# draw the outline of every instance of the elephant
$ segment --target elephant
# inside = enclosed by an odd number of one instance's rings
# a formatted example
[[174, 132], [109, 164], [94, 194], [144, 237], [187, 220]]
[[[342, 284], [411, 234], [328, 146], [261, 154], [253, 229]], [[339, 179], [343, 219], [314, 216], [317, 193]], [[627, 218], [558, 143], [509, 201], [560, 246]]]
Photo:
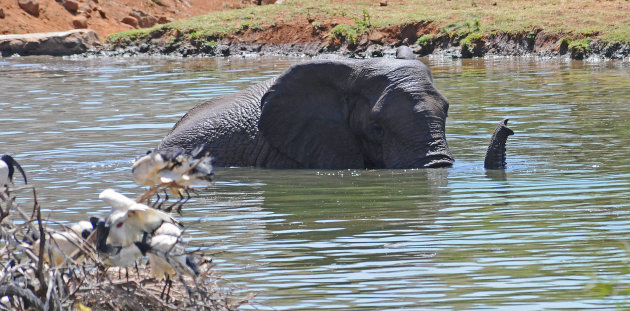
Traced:
[[[252, 166], [265, 168], [344, 169], [372, 169], [431, 168], [452, 166], [454, 160], [445, 138], [445, 123], [450, 102], [434, 87], [431, 70], [419, 60], [386, 58], [355, 59], [330, 56], [314, 59], [293, 65], [281, 75], [232, 94], [219, 96], [193, 107], [179, 120], [159, 144], [158, 149], [177, 147], [190, 151], [203, 147], [213, 158], [215, 166]], [[505, 144], [494, 142], [497, 147], [489, 151], [490, 168], [500, 168], [505, 159]], [[504, 134], [492, 139], [507, 139]]]

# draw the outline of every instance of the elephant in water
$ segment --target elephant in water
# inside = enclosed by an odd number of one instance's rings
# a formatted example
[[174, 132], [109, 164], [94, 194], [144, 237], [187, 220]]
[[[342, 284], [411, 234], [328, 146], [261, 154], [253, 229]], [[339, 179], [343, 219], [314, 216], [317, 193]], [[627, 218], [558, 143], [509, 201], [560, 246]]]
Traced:
[[[278, 77], [252, 86], [237, 93], [217, 97], [196, 106], [180, 119], [159, 145], [157, 149], [178, 147], [191, 151], [200, 146], [213, 157], [215, 166], [252, 166], [270, 168], [310, 168], [333, 169], [364, 168], [426, 168], [451, 166], [454, 160], [445, 137], [445, 122], [449, 105], [448, 101], [434, 86], [431, 70], [419, 60], [379, 58], [365, 60], [336, 57], [312, 60], [294, 65]], [[500, 146], [488, 151], [486, 168], [499, 168], [505, 164], [505, 135], [494, 135], [503, 142], [493, 142], [490, 146]]]

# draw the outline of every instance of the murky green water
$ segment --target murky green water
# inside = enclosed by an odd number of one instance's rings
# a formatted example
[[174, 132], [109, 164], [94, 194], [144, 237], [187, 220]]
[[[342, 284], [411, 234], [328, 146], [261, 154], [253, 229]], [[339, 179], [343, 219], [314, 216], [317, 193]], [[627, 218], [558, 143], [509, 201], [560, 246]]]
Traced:
[[[217, 169], [217, 183], [188, 205], [184, 213], [193, 246], [216, 243], [209, 251], [224, 251], [213, 258], [226, 279], [259, 292], [256, 309], [485, 310], [623, 309], [630, 306], [630, 269], [630, 246], [625, 242], [630, 233], [630, 65], [621, 63], [594, 63], [501, 59], [497, 60], [429, 60], [438, 87], [451, 102], [446, 135], [457, 162], [452, 169], [351, 171], [269, 170], [246, 168]], [[38, 189], [40, 201], [51, 219], [72, 222], [92, 214], [105, 214], [108, 209], [97, 197], [100, 191], [110, 186], [135, 196], [143, 191], [131, 182], [130, 164], [135, 157], [156, 146], [175, 121], [194, 104], [216, 95], [230, 93], [277, 74], [300, 59], [108, 59], [0, 58], [0, 152], [14, 154]], [[506, 116], [517, 134], [508, 140], [508, 171], [485, 172], [482, 159], [494, 125]]]

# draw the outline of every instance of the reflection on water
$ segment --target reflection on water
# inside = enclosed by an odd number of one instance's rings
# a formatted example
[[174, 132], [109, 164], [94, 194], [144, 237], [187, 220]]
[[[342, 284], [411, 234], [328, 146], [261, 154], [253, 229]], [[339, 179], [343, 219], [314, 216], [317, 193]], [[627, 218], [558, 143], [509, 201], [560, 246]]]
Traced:
[[[424, 170], [349, 170], [337, 171], [218, 168], [217, 182], [188, 205], [184, 215], [192, 245], [224, 250], [213, 259], [228, 280], [260, 292], [258, 309], [502, 309], [534, 310], [549, 309], [612, 309], [630, 306], [630, 296], [622, 294], [630, 282], [627, 266], [630, 255], [625, 243], [630, 230], [628, 194], [630, 189], [630, 122], [630, 73], [627, 63], [591, 63], [518, 59], [458, 60], [429, 59], [437, 86], [451, 102], [446, 137], [457, 160], [453, 168]], [[154, 147], [186, 110], [209, 97], [230, 93], [278, 74], [300, 58], [243, 59], [239, 58], [213, 59], [133, 58], [73, 59], [27, 57], [1, 59], [0, 144], [2, 153], [11, 153], [18, 159], [39, 191], [40, 202], [51, 219], [71, 222], [85, 217], [86, 213], [104, 213], [108, 208], [96, 198], [105, 187], [114, 187], [134, 196], [143, 190], [131, 183], [130, 164], [135, 157]], [[505, 116], [517, 134], [508, 140], [508, 171], [484, 171], [483, 156], [493, 128]], [[595, 284], [612, 284], [616, 295], [605, 295], [591, 288]]]

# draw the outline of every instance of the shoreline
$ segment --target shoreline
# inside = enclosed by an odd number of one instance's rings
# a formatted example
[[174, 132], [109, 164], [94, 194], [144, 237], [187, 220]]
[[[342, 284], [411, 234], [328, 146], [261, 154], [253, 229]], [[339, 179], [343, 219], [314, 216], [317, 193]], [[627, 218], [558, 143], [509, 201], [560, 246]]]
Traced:
[[[395, 55], [397, 47], [404, 45], [409, 46], [417, 57], [446, 57], [458, 59], [493, 57], [535, 57], [539, 58], [596, 61], [613, 61], [630, 62], [630, 44], [618, 43], [610, 44], [596, 40], [589, 40], [587, 47], [580, 46], [571, 48], [567, 40], [556, 35], [548, 35], [540, 32], [534, 36], [519, 34], [499, 34], [488, 37], [481, 37], [472, 42], [465, 42], [466, 37], [450, 37], [446, 36], [436, 37], [423, 45], [416, 43], [409, 44], [409, 40], [371, 41], [367, 33], [360, 42], [355, 44], [344, 42], [333, 44], [328, 40], [318, 40], [309, 42], [277, 43], [241, 41], [237, 38], [224, 38], [209, 44], [203, 41], [194, 41], [184, 37], [179, 40], [167, 40], [163, 37], [150, 37], [133, 40], [128, 39], [102, 43], [94, 40], [94, 36], [73, 37], [72, 50], [67, 42], [57, 39], [62, 32], [16, 35], [11, 35], [12, 40], [7, 40], [6, 44], [0, 44], [0, 55], [5, 57], [37, 55], [66, 56], [72, 55], [85, 57], [96, 56], [116, 57], [147, 56], [198, 57], [252, 56], [273, 56], [312, 57], [324, 54], [335, 54], [353, 58], [391, 57]], [[27, 42], [33, 48], [33, 37], [47, 44], [38, 43], [36, 49], [24, 53]], [[16, 48], [15, 44], [8, 43], [18, 41], [25, 47]], [[67, 33], [81, 33], [79, 30]], [[77, 50], [76, 46], [83, 47]], [[65, 50], [60, 52], [65, 45]]]
[[210, 45], [185, 39], [181, 40], [166, 40], [162, 37], [119, 41], [106, 43], [102, 46], [88, 51], [83, 54], [93, 56], [138, 56], [145, 55], [185, 57], [218, 57], [239, 55], [256, 56], [315, 56], [325, 54], [336, 54], [356, 58], [382, 57], [395, 55], [396, 48], [402, 45], [408, 45], [417, 57], [429, 56], [458, 58], [509, 57], [533, 57], [599, 61], [604, 60], [615, 60], [630, 63], [630, 44], [618, 43], [611, 44], [597, 40], [590, 40], [586, 46], [571, 46], [565, 37], [538, 32], [534, 37], [523, 34], [499, 34], [488, 37], [481, 37], [472, 42], [465, 42], [466, 37], [451, 37], [445, 36], [437, 37], [423, 45], [416, 43], [409, 44], [409, 40], [391, 40], [387, 42], [370, 41], [367, 34], [358, 44], [344, 42], [335, 45], [325, 40], [289, 43], [246, 42], [236, 39], [223, 38]]
[[[86, 55], [124, 56], [143, 55], [206, 56], [250, 55], [309, 56], [332, 53], [357, 58], [388, 56], [400, 45], [409, 46], [418, 57], [431, 55], [458, 58], [470, 58], [490, 56], [526, 56], [557, 58], [630, 61], [630, 14], [630, 2], [588, 0], [576, 5], [564, 2], [529, 1], [498, 2], [491, 0], [475, 0], [471, 4], [454, 1], [428, 0], [401, 1], [389, 0], [366, 3], [347, 0], [323, 0], [316, 3], [294, 0], [282, 0], [271, 4], [219, 11], [157, 25], [110, 34], [102, 43], [87, 50]], [[0, 51], [6, 56], [11, 52], [4, 52], [0, 43]], [[46, 55], [45, 51], [37, 53]]]

